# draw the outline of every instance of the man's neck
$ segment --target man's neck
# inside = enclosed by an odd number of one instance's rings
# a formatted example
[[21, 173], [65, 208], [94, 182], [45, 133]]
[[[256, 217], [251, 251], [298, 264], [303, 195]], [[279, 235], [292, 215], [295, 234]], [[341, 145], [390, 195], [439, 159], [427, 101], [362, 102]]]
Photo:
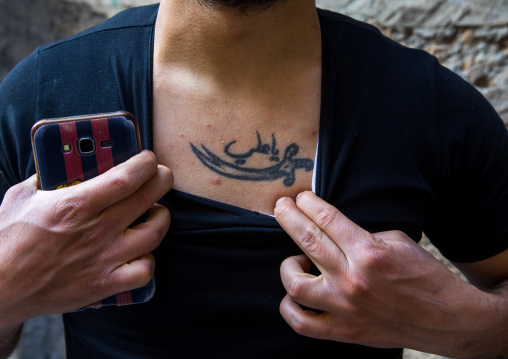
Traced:
[[202, 86], [205, 82], [216, 88], [241, 90], [242, 86], [251, 96], [253, 91], [265, 91], [274, 84], [290, 81], [287, 76], [320, 64], [321, 52], [320, 30], [314, 0], [282, 0], [265, 9], [241, 10], [222, 6], [216, 7], [203, 6], [198, 0], [162, 0], [157, 21], [155, 39], [155, 60], [157, 64], [171, 69], [173, 75], [177, 73], [188, 82], [194, 78]]

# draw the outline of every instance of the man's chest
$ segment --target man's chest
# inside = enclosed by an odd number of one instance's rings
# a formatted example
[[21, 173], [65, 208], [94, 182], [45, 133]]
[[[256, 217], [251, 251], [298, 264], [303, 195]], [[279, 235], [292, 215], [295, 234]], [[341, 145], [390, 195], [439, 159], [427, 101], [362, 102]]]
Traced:
[[278, 198], [287, 196], [292, 197], [305, 190], [311, 190], [319, 128], [320, 101], [318, 96], [304, 105], [295, 103], [294, 108], [283, 106], [266, 106], [254, 100], [250, 103], [231, 100], [213, 100], [199, 101], [189, 98], [186, 102], [165, 92], [156, 90], [154, 97], [154, 151], [160, 163], [167, 166], [173, 171], [175, 178], [174, 189], [202, 197], [267, 214], [273, 214], [273, 207]]

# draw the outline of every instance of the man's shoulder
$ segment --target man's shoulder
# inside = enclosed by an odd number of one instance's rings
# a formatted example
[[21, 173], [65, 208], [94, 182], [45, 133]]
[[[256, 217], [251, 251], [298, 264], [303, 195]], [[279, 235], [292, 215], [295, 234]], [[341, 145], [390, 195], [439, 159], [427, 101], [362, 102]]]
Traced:
[[432, 89], [435, 72], [439, 66], [436, 58], [423, 50], [407, 47], [387, 37], [376, 27], [341, 14], [325, 10], [318, 10], [322, 29], [323, 51], [327, 61], [333, 66], [340, 69], [342, 73], [346, 72], [351, 75], [351, 86], [360, 84], [379, 89], [382, 93], [386, 87], [400, 88], [406, 91], [419, 91], [423, 88]]
[[407, 47], [391, 39], [382, 33], [380, 29], [372, 25], [352, 18], [343, 14], [327, 10], [318, 9], [321, 23], [325, 35], [334, 45], [338, 45], [338, 49], [351, 51], [360, 55], [368, 56], [374, 61], [381, 61], [390, 59], [396, 62], [399, 60], [404, 60], [432, 62], [436, 59], [432, 56], [423, 50]]
[[117, 36], [117, 34], [122, 32], [127, 34], [130, 30], [140, 28], [150, 28], [154, 26], [159, 6], [159, 4], [153, 4], [153, 5], [131, 8], [121, 12], [109, 19], [97, 25], [71, 36], [50, 44], [40, 47], [39, 52], [45, 52], [60, 47], [63, 45], [77, 41], [84, 41], [91, 37], [105, 35], [104, 38], [113, 33]]
[[153, 33], [158, 5], [129, 9], [100, 24], [73, 36], [39, 48], [32, 56], [31, 67], [36, 74], [36, 96], [37, 118], [49, 118], [91, 113], [102, 113], [123, 110], [133, 113], [140, 117], [139, 103], [150, 103], [150, 65], [153, 42]]
[[321, 22], [326, 22], [341, 27], [352, 27], [359, 31], [366, 31], [376, 35], [381, 35], [380, 30], [374, 26], [364, 22], [355, 19], [343, 14], [325, 9], [321, 9], [319, 8], [317, 9]]

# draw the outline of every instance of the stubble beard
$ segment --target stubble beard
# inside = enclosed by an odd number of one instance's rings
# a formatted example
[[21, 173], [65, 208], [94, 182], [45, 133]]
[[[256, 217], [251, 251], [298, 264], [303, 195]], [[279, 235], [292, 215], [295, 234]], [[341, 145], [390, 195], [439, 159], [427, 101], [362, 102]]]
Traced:
[[200, 5], [210, 8], [220, 9], [222, 8], [235, 9], [243, 13], [254, 11], [260, 11], [268, 9], [275, 5], [280, 0], [197, 0]]

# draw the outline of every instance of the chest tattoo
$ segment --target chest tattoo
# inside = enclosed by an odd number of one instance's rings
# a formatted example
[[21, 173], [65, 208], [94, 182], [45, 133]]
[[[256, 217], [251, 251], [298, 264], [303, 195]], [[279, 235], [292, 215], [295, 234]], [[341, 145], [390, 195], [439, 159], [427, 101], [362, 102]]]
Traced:
[[[270, 181], [283, 179], [283, 184], [288, 187], [292, 186], [295, 182], [295, 176], [296, 170], [312, 171], [314, 167], [314, 163], [310, 158], [296, 158], [299, 151], [299, 147], [296, 143], [292, 143], [286, 147], [282, 155], [278, 148], [274, 134], [271, 137], [271, 143], [263, 143], [260, 133], [256, 133], [257, 139], [257, 145], [253, 147], [246, 152], [240, 153], [235, 152], [233, 148], [236, 140], [232, 141], [225, 145], [223, 152], [225, 153], [219, 155], [215, 154], [202, 144], [197, 146], [192, 143], [190, 145], [193, 152], [204, 165], [213, 171], [224, 176], [240, 180], [251, 181]], [[249, 160], [254, 156], [264, 156], [266, 165], [260, 166], [249, 166]]]

